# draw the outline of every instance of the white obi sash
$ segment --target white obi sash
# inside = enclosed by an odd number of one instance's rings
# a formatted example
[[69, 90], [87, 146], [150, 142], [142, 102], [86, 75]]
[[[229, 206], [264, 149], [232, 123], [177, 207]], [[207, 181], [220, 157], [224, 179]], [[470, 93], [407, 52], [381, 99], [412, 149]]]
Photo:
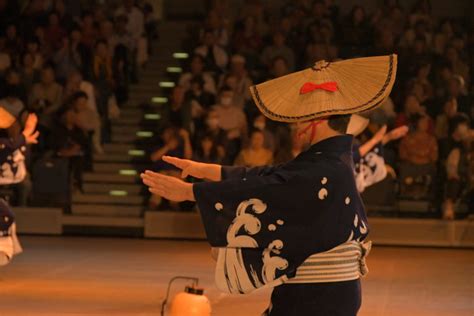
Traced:
[[245, 268], [239, 248], [219, 248], [215, 274], [215, 279], [217, 287], [224, 292], [234, 294], [247, 294], [259, 288], [275, 287], [282, 284], [303, 283], [314, 283], [337, 282], [355, 280], [367, 274], [368, 270], [365, 259], [371, 248], [371, 242], [365, 242], [349, 241], [325, 252], [314, 254], [307, 258], [298, 268], [296, 274], [293, 278], [289, 278], [285, 275], [278, 278], [274, 279], [267, 283], [255, 282], [258, 279], [254, 276], [249, 274]]
[[14, 222], [9, 229], [9, 235], [5, 236], [0, 236], [0, 266], [6, 265], [10, 262], [14, 255], [18, 254], [22, 252], [22, 248], [18, 240], [16, 233], [16, 225]]

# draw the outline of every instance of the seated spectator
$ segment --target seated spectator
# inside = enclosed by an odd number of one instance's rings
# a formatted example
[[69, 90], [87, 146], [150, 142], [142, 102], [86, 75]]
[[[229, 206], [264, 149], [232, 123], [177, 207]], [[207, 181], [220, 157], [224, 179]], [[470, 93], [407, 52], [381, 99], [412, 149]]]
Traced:
[[472, 106], [471, 102], [470, 97], [467, 93], [464, 79], [458, 75], [453, 75], [450, 79], [448, 86], [448, 96], [456, 99], [458, 106], [458, 111], [467, 114], [468, 116], [471, 115]]
[[[111, 35], [106, 38], [111, 53], [113, 54], [116, 46], [121, 44], [125, 46], [130, 52], [134, 52], [136, 49], [136, 43], [132, 36], [127, 29], [128, 19], [126, 15], [118, 15], [115, 20], [115, 30], [111, 29]], [[109, 20], [106, 24], [110, 23]]]
[[110, 55], [105, 41], [98, 41], [95, 45], [94, 57], [93, 64], [93, 78], [92, 83], [94, 84], [95, 88], [97, 100], [98, 111], [102, 118], [108, 118], [108, 103], [113, 94], [114, 80], [113, 76], [112, 61], [111, 55]]
[[235, 74], [227, 73], [223, 78], [221, 83], [220, 85], [221, 87], [226, 86], [230, 87], [233, 91], [233, 95], [234, 95], [232, 103], [236, 106], [243, 109], [245, 105], [245, 96], [239, 93], [240, 90], [238, 84], [238, 80]]
[[275, 138], [273, 134], [268, 128], [266, 125], [267, 120], [265, 116], [261, 114], [254, 119], [253, 123], [253, 127], [257, 130], [261, 131], [263, 133], [264, 137], [264, 148], [265, 148], [271, 151], [272, 153], [275, 152]]
[[217, 114], [218, 122], [218, 126], [225, 131], [228, 139], [231, 144], [227, 153], [228, 157], [233, 160], [240, 150], [241, 143], [246, 139], [247, 133], [247, 121], [243, 110], [232, 104], [233, 96], [233, 90], [229, 87], [223, 87], [220, 92], [218, 102], [214, 107], [214, 109]]
[[[192, 149], [189, 134], [185, 129], [178, 129], [174, 127], [166, 127], [161, 134], [161, 143], [159, 147], [150, 154], [150, 159], [153, 163], [153, 171], [177, 177], [180, 177], [181, 171], [174, 166], [162, 160], [163, 155], [170, 156], [179, 158], [190, 159], [192, 158]], [[173, 209], [178, 209], [178, 203], [168, 201], [162, 205], [163, 202], [161, 197], [153, 194], [149, 201], [150, 208], [155, 209], [160, 206], [165, 207], [169, 205]]]
[[77, 60], [74, 56], [74, 52], [71, 48], [69, 38], [65, 36], [66, 37], [62, 37], [61, 42], [57, 46], [55, 52], [53, 56], [53, 60], [55, 65], [56, 73], [57, 80], [62, 83], [66, 81], [68, 74], [73, 71], [80, 69], [81, 65], [77, 64]]
[[450, 120], [458, 113], [457, 109], [458, 107], [457, 100], [453, 98], [449, 98], [444, 102], [443, 107], [443, 112], [436, 117], [435, 134], [438, 139], [441, 140], [448, 138], [449, 124]]
[[53, 115], [61, 106], [63, 99], [63, 88], [60, 84], [56, 82], [55, 71], [51, 65], [47, 65], [43, 67], [41, 74], [41, 81], [33, 86], [29, 101], [29, 105], [30, 109], [39, 114], [39, 124], [44, 127], [49, 128], [52, 126]]
[[[222, 47], [227, 47], [229, 43], [229, 38], [227, 30], [224, 25], [223, 16], [220, 16], [217, 10], [211, 10], [208, 14], [206, 20], [204, 24], [205, 29], [213, 30], [214, 35], [216, 39], [216, 43]], [[202, 34], [201, 35], [202, 38]]]
[[343, 30], [342, 34], [343, 38], [342, 43], [342, 54], [344, 57], [349, 56], [360, 56], [365, 54], [367, 50], [371, 43], [371, 33], [372, 31], [364, 8], [359, 5], [355, 5], [352, 9], [345, 22], [343, 25]]
[[249, 167], [255, 167], [260, 166], [269, 165], [273, 163], [273, 153], [269, 150], [264, 147], [264, 135], [262, 131], [258, 130], [254, 130], [251, 134], [250, 138], [250, 142], [248, 147], [241, 150], [237, 157], [235, 161], [235, 165], [239, 165]]
[[100, 121], [97, 123], [94, 118], [94, 132], [92, 137], [92, 141], [93, 147], [95, 153], [99, 154], [103, 153], [103, 149], [101, 143], [101, 126], [100, 117], [97, 108], [94, 90], [94, 86], [90, 82], [83, 80], [81, 73], [77, 71], [73, 71], [73, 72], [69, 74], [64, 91], [64, 99], [68, 100], [79, 92], [85, 93], [87, 97], [87, 111], [89, 111], [96, 114], [93, 115]]
[[261, 59], [262, 59], [262, 63], [268, 67], [271, 67], [273, 59], [279, 56], [284, 57], [287, 62], [289, 71], [293, 71], [295, 66], [295, 59], [293, 50], [285, 44], [285, 39], [286, 41], [285, 35], [281, 32], [276, 32], [273, 36], [273, 41], [271, 46], [267, 46], [263, 51]]
[[279, 56], [275, 58], [274, 58], [272, 62], [270, 70], [268, 79], [272, 79], [280, 77], [289, 74], [289, 71], [288, 64], [285, 58]]
[[45, 31], [46, 38], [50, 47], [55, 50], [61, 47], [63, 43], [63, 39], [66, 35], [66, 31], [60, 23], [60, 19], [58, 13], [53, 11], [49, 14], [48, 19], [48, 25]]
[[243, 55], [249, 59], [251, 65], [254, 65], [261, 48], [262, 44], [262, 40], [258, 31], [254, 16], [247, 16], [241, 21], [237, 23], [234, 32], [234, 36], [232, 42], [233, 50], [239, 54]]
[[453, 73], [457, 74], [461, 76], [465, 82], [470, 82], [470, 78], [469, 75], [470, 69], [468, 65], [463, 61], [462, 60], [459, 55], [459, 51], [454, 47], [450, 46], [446, 48], [445, 55], [453, 71]]
[[44, 63], [44, 57], [41, 51], [40, 43], [38, 37], [34, 37], [27, 40], [26, 45], [26, 49], [27, 53], [31, 54], [33, 58], [33, 66], [36, 70], [40, 71], [43, 67]]
[[87, 133], [78, 126], [78, 117], [73, 107], [69, 106], [70, 107], [64, 107], [58, 115], [59, 119], [57, 123], [56, 123], [50, 136], [49, 145], [55, 152], [57, 156], [65, 158], [69, 160], [69, 166], [74, 182], [74, 187], [83, 193], [83, 177], [82, 177], [85, 167], [85, 159], [90, 151], [90, 146]]
[[21, 71], [21, 77], [26, 91], [31, 91], [32, 87], [36, 83], [40, 80], [40, 73], [34, 66], [34, 57], [33, 55], [29, 53], [25, 53], [23, 56], [22, 60]]
[[198, 130], [195, 136], [194, 144], [199, 144], [202, 139], [207, 136], [212, 138], [213, 143], [215, 144], [219, 160], [224, 164], [230, 164], [234, 161], [226, 160], [226, 150], [229, 142], [225, 131], [219, 127], [219, 119], [218, 114], [215, 110], [211, 108], [207, 113], [204, 121], [205, 125], [202, 130]]
[[203, 120], [205, 112], [213, 105], [215, 104], [215, 100], [214, 96], [208, 92], [203, 90], [204, 85], [204, 81], [202, 77], [196, 76], [191, 81], [191, 88], [186, 94], [186, 100], [191, 103], [191, 112], [192, 118], [194, 122], [194, 130], [202, 129], [203, 125]]
[[462, 195], [469, 182], [469, 172], [468, 149], [466, 146], [467, 142], [474, 140], [474, 132], [469, 129], [470, 120], [465, 114], [458, 114], [451, 121], [449, 132], [449, 148], [446, 156], [446, 169], [447, 181], [445, 187], [445, 191], [444, 200], [442, 208], [443, 218], [449, 220], [455, 219], [455, 205], [456, 203]]
[[430, 119], [426, 116], [415, 116], [414, 120], [416, 123], [416, 130], [410, 133], [401, 141], [399, 149], [399, 155], [402, 162], [400, 166], [400, 176], [402, 183], [400, 191], [402, 196], [418, 199], [429, 199], [432, 187], [432, 179], [435, 173], [435, 164], [438, 159], [438, 147], [436, 139], [433, 135], [428, 132]]
[[[235, 77], [234, 95], [237, 94], [237, 99], [241, 99], [245, 102], [250, 99], [250, 92], [249, 90], [251, 85], [253, 84], [251, 79], [246, 68], [246, 62], [245, 58], [241, 55], [233, 55], [231, 59], [230, 70], [227, 74], [232, 75]], [[223, 86], [222, 84], [219, 86]], [[223, 81], [223, 79], [220, 80]]]
[[418, 115], [413, 118], [417, 128], [401, 140], [399, 152], [400, 159], [417, 165], [434, 164], [438, 158], [438, 148], [436, 139], [433, 135], [429, 133], [429, 124], [430, 120], [429, 117]]
[[82, 42], [82, 31], [78, 28], [74, 28], [69, 32], [70, 43], [70, 47], [74, 61], [75, 65], [77, 65], [82, 74], [87, 78], [91, 79], [92, 75], [92, 64], [93, 56], [92, 49]]
[[5, 33], [6, 37], [5, 48], [6, 51], [14, 61], [14, 64], [18, 64], [18, 59], [21, 55], [21, 53], [23, 49], [23, 44], [24, 46], [23, 40], [18, 33], [18, 31], [17, 27], [14, 23], [10, 23], [6, 28]]
[[186, 97], [184, 88], [178, 85], [172, 89], [169, 102], [169, 106], [164, 110], [162, 120], [174, 126], [179, 126], [185, 129], [190, 132], [193, 128], [193, 121], [191, 103], [186, 100], [185, 95]]
[[97, 27], [94, 20], [94, 16], [91, 12], [87, 11], [82, 14], [82, 20], [80, 24], [81, 30], [81, 41], [87, 48], [91, 50], [93, 49], [98, 37], [99, 36]]
[[416, 95], [410, 93], [405, 99], [404, 105], [403, 112], [399, 113], [395, 121], [395, 127], [398, 127], [407, 125], [411, 127], [410, 123], [412, 123], [414, 115], [425, 115], [426, 110], [420, 103]]
[[206, 163], [214, 163], [221, 164], [224, 157], [223, 155], [219, 155], [219, 147], [217, 143], [216, 144], [212, 134], [206, 134], [198, 140], [198, 145], [193, 153], [193, 160], [196, 161]]
[[205, 30], [202, 41], [202, 45], [198, 46], [193, 52], [203, 57], [206, 71], [207, 70], [214, 73], [220, 73], [224, 71], [227, 65], [228, 61], [228, 56], [224, 49], [217, 45], [214, 35], [212, 30]]
[[216, 88], [216, 84], [214, 78], [208, 73], [204, 71], [204, 58], [200, 55], [194, 55], [190, 60], [189, 71], [182, 74], [178, 80], [178, 84], [187, 90], [190, 89], [190, 83], [192, 78], [197, 76], [201, 76], [204, 81], [204, 90], [214, 95], [215, 95], [217, 91]]
[[[25, 103], [26, 105], [28, 96], [27, 96], [29, 91], [27, 91], [22, 79], [21, 74], [19, 69], [13, 68], [11, 68], [6, 71], [5, 76], [5, 80], [4, 84], [14, 89], [14, 93], [17, 98], [21, 100], [24, 105]], [[7, 87], [3, 87], [4, 93], [9, 93], [5, 90], [9, 89]]]

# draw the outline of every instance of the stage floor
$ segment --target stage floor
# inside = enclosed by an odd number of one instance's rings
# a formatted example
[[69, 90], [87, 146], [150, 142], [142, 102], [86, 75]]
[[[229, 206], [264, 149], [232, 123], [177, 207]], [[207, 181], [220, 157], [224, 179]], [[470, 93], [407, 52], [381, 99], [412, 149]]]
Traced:
[[[269, 291], [261, 291], [248, 296], [230, 296], [219, 293], [213, 284], [213, 264], [207, 244], [203, 242], [190, 242], [126, 239], [21, 236], [20, 239], [24, 248], [24, 253], [15, 258], [7, 267], [0, 267], [0, 315], [159, 315], [160, 305], [165, 293], [168, 280], [177, 275], [198, 276], [212, 304], [214, 316], [259, 315], [268, 305]], [[460, 250], [413, 248], [375, 247], [368, 258], [370, 274], [363, 282], [363, 306], [359, 316], [393, 316], [397, 315], [416, 316], [474, 316], [474, 250]], [[177, 286], [176, 290], [184, 289], [184, 284]]]

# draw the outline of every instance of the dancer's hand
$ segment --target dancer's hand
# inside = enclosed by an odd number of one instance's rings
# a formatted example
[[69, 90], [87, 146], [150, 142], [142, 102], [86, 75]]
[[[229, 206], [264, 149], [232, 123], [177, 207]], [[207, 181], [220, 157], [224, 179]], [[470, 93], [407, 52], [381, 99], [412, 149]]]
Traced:
[[25, 127], [22, 133], [23, 133], [24, 136], [27, 144], [37, 144], [38, 142], [37, 138], [39, 137], [39, 131], [35, 131], [38, 121], [37, 115], [33, 113], [29, 114], [26, 120]]
[[201, 179], [206, 179], [214, 181], [220, 181], [221, 168], [219, 165], [202, 163], [186, 159], [182, 159], [174, 157], [168, 156], [163, 156], [163, 160], [168, 163], [173, 165], [178, 168], [182, 170], [181, 177], [185, 178], [189, 175]]
[[144, 184], [148, 186], [151, 193], [155, 194], [172, 201], [180, 202], [188, 200], [191, 201], [195, 201], [193, 190], [193, 184], [187, 183], [175, 177], [165, 175], [146, 170], [146, 172], [141, 174], [142, 179]]

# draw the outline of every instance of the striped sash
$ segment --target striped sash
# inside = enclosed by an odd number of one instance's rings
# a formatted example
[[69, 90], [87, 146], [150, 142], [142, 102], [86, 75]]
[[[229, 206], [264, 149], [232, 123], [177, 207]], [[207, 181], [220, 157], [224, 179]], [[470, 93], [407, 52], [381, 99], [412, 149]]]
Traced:
[[365, 260], [371, 248], [371, 242], [365, 242], [349, 241], [325, 252], [312, 255], [305, 260], [298, 268], [295, 277], [289, 279], [284, 282], [289, 284], [294, 283], [312, 283], [339, 282], [359, 279], [362, 276], [366, 275], [368, 271]]

